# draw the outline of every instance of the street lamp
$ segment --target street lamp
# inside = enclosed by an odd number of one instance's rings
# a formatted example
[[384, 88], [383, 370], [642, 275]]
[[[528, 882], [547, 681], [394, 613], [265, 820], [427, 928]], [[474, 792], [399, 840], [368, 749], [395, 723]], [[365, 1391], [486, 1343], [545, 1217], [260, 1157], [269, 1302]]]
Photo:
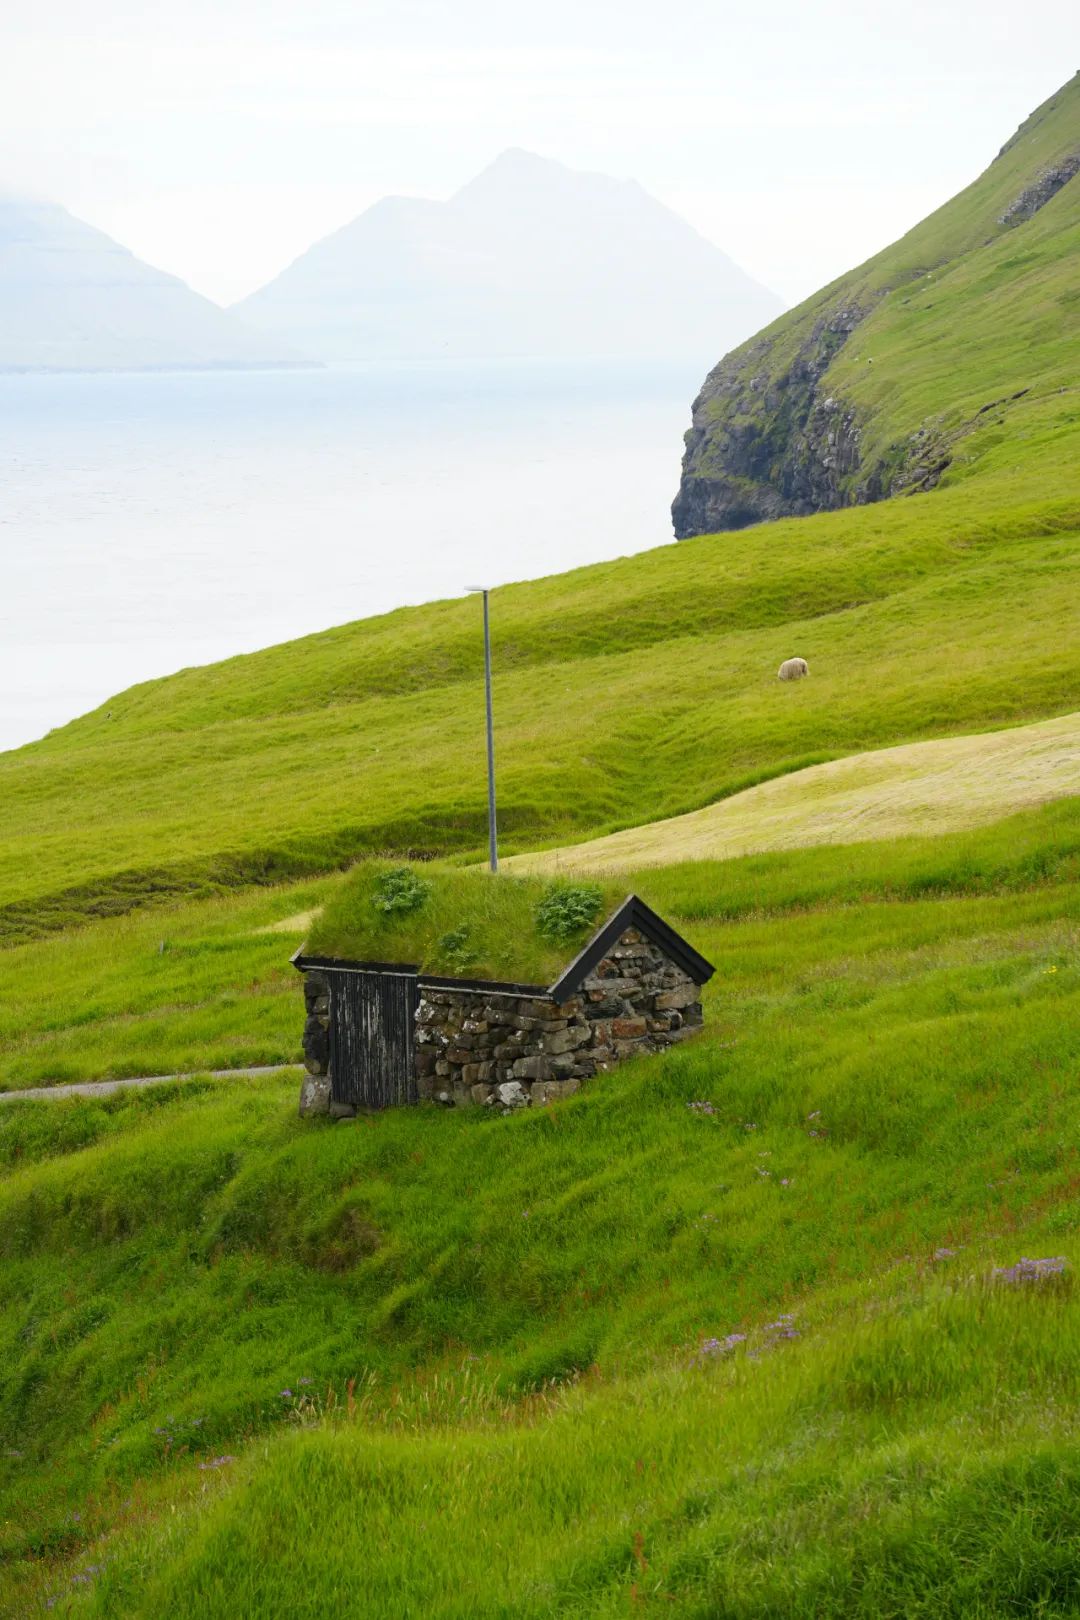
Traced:
[[489, 813], [489, 851], [490, 869], [495, 874], [498, 870], [494, 760], [491, 654], [489, 619], [489, 591], [487, 587], [472, 586], [465, 589], [472, 594], [481, 594], [483, 598], [483, 609], [487, 735], [488, 789]]

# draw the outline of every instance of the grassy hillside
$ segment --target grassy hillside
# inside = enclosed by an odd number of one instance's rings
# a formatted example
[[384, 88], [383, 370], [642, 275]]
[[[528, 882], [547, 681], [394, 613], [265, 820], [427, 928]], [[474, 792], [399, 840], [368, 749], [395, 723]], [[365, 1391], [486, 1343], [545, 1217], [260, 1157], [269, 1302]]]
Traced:
[[66, 1082], [293, 1062], [299, 1060], [298, 977], [287, 959], [305, 937], [311, 908], [327, 901], [340, 880], [333, 877], [218, 899], [164, 905], [0, 950], [0, 1091]]
[[[62, 1613], [299, 1615], [602, 1614], [653, 1601], [678, 1614], [1036, 1613], [1062, 1613], [1076, 1570], [1062, 1550], [1073, 1510], [1077, 1321], [1070, 1279], [1015, 1286], [986, 1279], [1025, 1254], [1075, 1257], [1080, 1003], [1077, 806], [1067, 803], [965, 836], [674, 867], [653, 874], [656, 897], [717, 962], [702, 1038], [604, 1077], [574, 1100], [519, 1118], [413, 1109], [323, 1128], [296, 1119], [295, 1081], [209, 1083], [90, 1102], [6, 1105], [0, 1112], [0, 1423], [5, 1613], [58, 1596]], [[993, 1607], [1013, 1589], [1029, 1608]]]
[[838, 507], [907, 489], [945, 485], [970, 477], [995, 445], [1040, 435], [1048, 419], [1070, 415], [1069, 393], [1075, 389], [1080, 320], [1075, 271], [1080, 235], [1080, 84], [1079, 73], [1030, 117], [975, 183], [872, 259], [833, 282], [721, 361], [707, 379], [696, 403], [674, 515], [678, 534], [739, 527], [762, 518]]
[[[370, 892], [374, 871], [362, 867], [348, 883], [336, 876], [299, 885], [285, 884], [234, 897], [174, 903], [0, 950], [0, 1091], [75, 1081], [299, 1062], [302, 1019], [300, 982], [287, 957], [306, 939], [311, 950], [348, 955], [356, 952], [357, 907]], [[1066, 884], [1080, 877], [1080, 799], [1070, 799], [961, 835], [787, 851], [781, 855], [647, 867], [622, 873], [611, 893], [636, 890], [666, 916], [677, 917], [693, 940], [700, 921], [783, 917], [810, 908], [947, 896], [1006, 894], [1034, 884]], [[498, 907], [494, 921], [533, 928], [535, 891], [522, 884], [525, 906]], [[501, 930], [463, 942], [468, 948], [497, 946], [490, 972], [517, 943]], [[450, 896], [468, 873], [444, 867], [427, 873]], [[443, 965], [474, 974], [478, 963], [458, 960]], [[409, 940], [409, 948], [423, 947], [423, 933]]]
[[[1080, 465], [1068, 459], [1059, 424], [1045, 442], [1027, 442], [1024, 461], [955, 490], [903, 503], [751, 530], [736, 548], [704, 539], [556, 579], [494, 593], [499, 820], [507, 849], [559, 842], [684, 812], [783, 769], [862, 749], [1047, 716], [1080, 708]], [[404, 612], [139, 688], [39, 743], [0, 758], [0, 926], [10, 939], [152, 898], [328, 869], [364, 851], [482, 852], [486, 816], [481, 649], [475, 606], [463, 601]], [[777, 685], [776, 666], [795, 650], [810, 659], [815, 678], [794, 688]]]
[[868, 752], [775, 778], [701, 810], [568, 847], [511, 858], [507, 866], [515, 873], [560, 873], [580, 869], [602, 874], [683, 860], [724, 859], [750, 852], [943, 832], [991, 822], [1021, 808], [1080, 794], [1080, 714], [1037, 724]]

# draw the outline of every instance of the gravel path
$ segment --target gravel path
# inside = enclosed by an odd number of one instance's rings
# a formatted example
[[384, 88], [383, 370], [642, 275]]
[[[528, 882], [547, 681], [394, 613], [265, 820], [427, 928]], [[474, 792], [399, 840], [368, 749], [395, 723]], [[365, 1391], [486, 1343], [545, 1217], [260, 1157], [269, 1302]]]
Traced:
[[14, 1101], [51, 1099], [76, 1096], [94, 1097], [107, 1096], [124, 1089], [147, 1087], [179, 1082], [209, 1075], [213, 1078], [250, 1078], [299, 1071], [299, 1064], [256, 1067], [218, 1071], [202, 1071], [202, 1076], [197, 1073], [166, 1075], [76, 1083], [0, 1092], [0, 1103]]

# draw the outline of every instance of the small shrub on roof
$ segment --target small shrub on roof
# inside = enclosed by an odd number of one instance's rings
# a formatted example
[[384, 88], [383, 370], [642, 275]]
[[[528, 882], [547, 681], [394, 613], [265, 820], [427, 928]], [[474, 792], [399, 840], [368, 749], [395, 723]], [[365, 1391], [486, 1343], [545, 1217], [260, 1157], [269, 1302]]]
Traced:
[[603, 892], [597, 884], [574, 884], [559, 883], [551, 885], [537, 906], [536, 919], [538, 929], [542, 936], [557, 943], [569, 941], [595, 923], [603, 903]]
[[477, 963], [480, 954], [473, 941], [471, 931], [467, 924], [463, 924], [440, 938], [438, 942], [439, 958], [455, 973], [460, 974]]
[[393, 869], [380, 877], [374, 888], [372, 902], [376, 909], [387, 914], [407, 914], [419, 911], [432, 893], [432, 885], [407, 866], [401, 866]]

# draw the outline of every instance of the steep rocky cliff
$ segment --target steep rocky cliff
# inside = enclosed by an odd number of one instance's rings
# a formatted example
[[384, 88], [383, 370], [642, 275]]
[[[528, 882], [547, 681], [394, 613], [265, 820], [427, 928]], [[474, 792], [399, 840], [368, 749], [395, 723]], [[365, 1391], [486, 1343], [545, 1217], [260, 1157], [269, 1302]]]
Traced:
[[828, 287], [719, 361], [695, 401], [672, 518], [678, 539], [930, 489], [978, 449], [972, 435], [1031, 394], [1080, 383], [1075, 353], [1065, 340], [1076, 328], [1074, 269], [1080, 242], [1080, 82], [1079, 74], [1030, 117], [976, 182], [884, 252]]

